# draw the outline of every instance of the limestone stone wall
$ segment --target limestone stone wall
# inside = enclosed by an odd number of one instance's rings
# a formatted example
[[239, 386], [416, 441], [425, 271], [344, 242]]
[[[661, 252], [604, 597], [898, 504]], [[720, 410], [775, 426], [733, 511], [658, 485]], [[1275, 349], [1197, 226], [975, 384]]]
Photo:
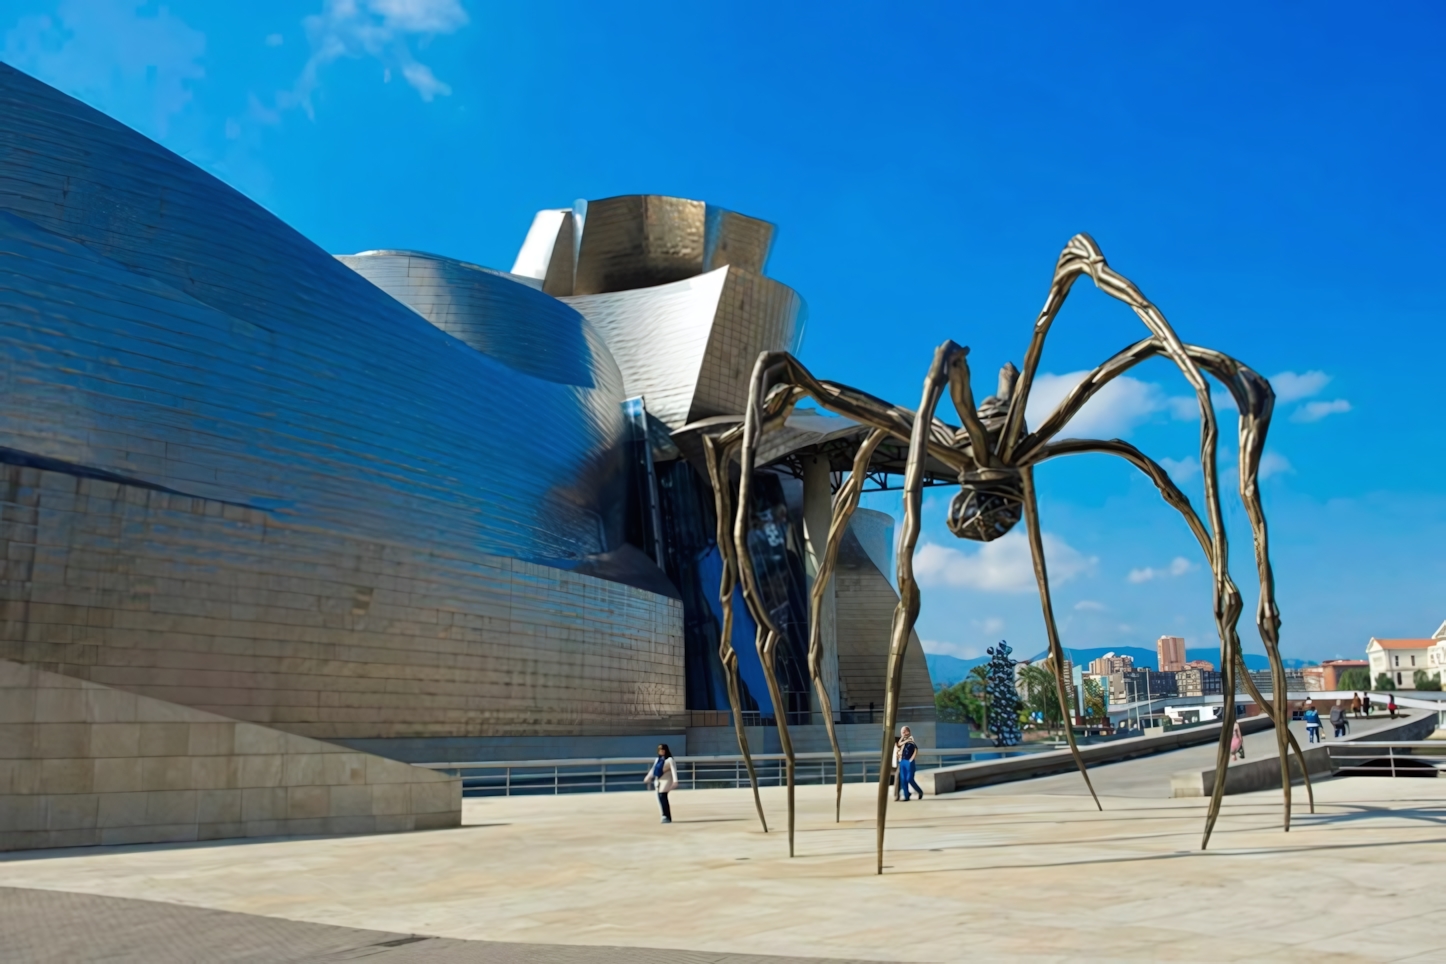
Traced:
[[652, 732], [685, 725], [680, 602], [640, 589], [509, 557], [474, 554], [465, 557], [308, 528], [253, 508], [53, 471], [0, 463], [0, 657], [198, 709], [321, 739]]
[[0, 850], [204, 840], [238, 837], [366, 833], [440, 828], [460, 825], [461, 780], [421, 768], [0, 659]]
[[[838, 653], [841, 699], [845, 708], [867, 709], [872, 702], [877, 709], [883, 709], [891, 626], [898, 595], [865, 551], [852, 531], [846, 533], [841, 544], [835, 573]], [[924, 654], [918, 636], [913, 635], [906, 655], [901, 693], [901, 722], [935, 719], [933, 691]]]

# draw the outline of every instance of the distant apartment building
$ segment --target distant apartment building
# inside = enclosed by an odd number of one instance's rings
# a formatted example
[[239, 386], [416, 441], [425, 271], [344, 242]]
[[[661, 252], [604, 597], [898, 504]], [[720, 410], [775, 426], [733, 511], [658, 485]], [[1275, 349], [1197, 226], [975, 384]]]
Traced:
[[1177, 696], [1199, 696], [1216, 695], [1222, 692], [1222, 676], [1211, 667], [1206, 669], [1190, 668], [1175, 673]]
[[1163, 673], [1177, 672], [1186, 668], [1186, 647], [1184, 638], [1176, 636], [1160, 636], [1157, 641], [1158, 670]]
[[1446, 682], [1446, 622], [1443, 622], [1432, 636], [1433, 644], [1427, 655], [1427, 670], [1433, 675], [1440, 674], [1442, 680]]
[[1095, 677], [1110, 677], [1117, 673], [1130, 671], [1134, 669], [1133, 658], [1129, 656], [1116, 656], [1112, 651], [1092, 661], [1089, 665], [1089, 673]]
[[1215, 671], [1216, 669], [1214, 662], [1206, 660], [1187, 660], [1183, 667], [1188, 670], [1196, 670]]
[[1110, 703], [1125, 703], [1178, 695], [1177, 682], [1177, 673], [1162, 673], [1147, 669], [1130, 669], [1110, 674]]
[[1343, 689], [1341, 678], [1348, 670], [1357, 669], [1369, 671], [1369, 662], [1364, 660], [1336, 659], [1327, 660], [1316, 666], [1305, 667], [1301, 671], [1305, 680], [1307, 690], [1316, 691], [1338, 691]]
[[[1301, 669], [1285, 669], [1285, 675], [1287, 692], [1303, 692], [1309, 689], [1304, 673]], [[1263, 694], [1274, 694], [1274, 684], [1271, 671], [1266, 669], [1251, 671], [1249, 675], [1256, 686]], [[1237, 691], [1243, 691], [1243, 686], [1237, 684]]]
[[1386, 673], [1397, 689], [1415, 689], [1414, 674], [1417, 669], [1438, 672], [1440, 667], [1433, 667], [1429, 657], [1441, 641], [1436, 638], [1406, 639], [1383, 639], [1372, 637], [1367, 646], [1367, 655], [1373, 687], [1380, 673]]

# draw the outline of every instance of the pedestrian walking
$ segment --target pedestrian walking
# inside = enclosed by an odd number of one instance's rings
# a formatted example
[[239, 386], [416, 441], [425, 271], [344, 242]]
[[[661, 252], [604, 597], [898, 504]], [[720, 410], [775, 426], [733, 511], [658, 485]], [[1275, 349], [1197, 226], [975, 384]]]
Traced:
[[1329, 715], [1334, 731], [1334, 738], [1339, 739], [1345, 736], [1346, 728], [1348, 725], [1344, 709], [1340, 700], [1336, 700], [1331, 710]]
[[1351, 704], [1351, 709], [1352, 715], [1356, 718], [1360, 718], [1362, 706], [1361, 697], [1359, 693], [1353, 692], [1353, 696]]
[[1234, 724], [1230, 744], [1230, 753], [1231, 759], [1245, 760], [1243, 734], [1239, 723], [1237, 720]]
[[1391, 718], [1394, 719], [1397, 717], [1397, 710], [1398, 708], [1392, 692], [1388, 696], [1388, 701], [1387, 708]]
[[1320, 743], [1321, 718], [1312, 701], [1307, 701], [1303, 715], [1307, 731], [1309, 743]]
[[657, 758], [644, 779], [645, 786], [653, 785], [656, 790], [662, 816], [661, 823], [668, 824], [672, 822], [668, 794], [678, 785], [679, 781], [675, 762], [667, 744], [659, 744], [657, 751]]
[[900, 761], [900, 754], [903, 742], [902, 736], [896, 737], [892, 757], [890, 780], [894, 801], [900, 801], [899, 765]]
[[1369, 692], [1365, 692], [1362, 701], [1365, 716], [1368, 720], [1371, 717], [1372, 705]]
[[911, 787], [917, 794], [921, 801], [924, 795], [922, 789], [914, 779], [915, 769], [917, 761], [918, 747], [913, 738], [909, 727], [905, 726], [901, 733], [901, 742], [898, 753], [899, 758], [898, 785], [902, 793], [903, 802], [909, 802]]

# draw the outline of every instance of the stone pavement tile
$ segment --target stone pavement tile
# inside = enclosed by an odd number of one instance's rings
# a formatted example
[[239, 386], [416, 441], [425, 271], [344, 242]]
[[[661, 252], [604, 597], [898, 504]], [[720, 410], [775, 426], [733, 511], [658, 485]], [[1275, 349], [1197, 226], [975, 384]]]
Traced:
[[0, 960], [44, 964], [85, 964], [104, 961], [108, 964], [325, 964], [362, 960], [378, 964], [734, 964], [851, 964], [845, 960], [707, 953], [684, 950], [482, 942], [348, 928], [124, 898], [0, 887]]
[[[873, 787], [847, 785], [842, 822], [834, 823], [830, 787], [799, 787], [798, 856], [789, 860], [782, 832], [783, 791], [765, 790], [763, 798], [775, 832], [762, 834], [747, 790], [679, 793], [673, 826], [659, 827], [650, 796], [640, 793], [467, 800], [461, 828], [408, 835], [50, 852], [0, 859], [0, 885], [134, 897], [367, 930], [504, 943], [517, 955], [529, 947], [629, 948], [630, 962], [683, 945], [696, 954], [765, 954], [902, 961], [1263, 960], [1377, 961], [1419, 952], [1418, 938], [1408, 932], [1396, 949], [1389, 928], [1376, 933], [1376, 947], [1341, 943], [1366, 924], [1446, 911], [1430, 869], [1446, 857], [1446, 835], [1436, 818], [1444, 795], [1434, 781], [1324, 780], [1316, 818], [1281, 833], [1278, 791], [1228, 798], [1209, 852], [1199, 851], [1203, 801], [1106, 797], [1100, 814], [1086, 797], [953, 795], [890, 809], [885, 876], [874, 875]], [[419, 941], [411, 954], [443, 952], [443, 944]]]

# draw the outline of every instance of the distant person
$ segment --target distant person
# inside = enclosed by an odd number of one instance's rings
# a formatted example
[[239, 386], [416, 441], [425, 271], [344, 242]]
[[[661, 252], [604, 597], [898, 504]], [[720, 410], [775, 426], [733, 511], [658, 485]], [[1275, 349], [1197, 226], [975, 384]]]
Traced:
[[1334, 734], [1334, 738], [1339, 739], [1345, 736], [1346, 729], [1348, 725], [1344, 708], [1340, 700], [1336, 700], [1330, 712], [1329, 717], [1333, 726]]
[[1312, 702], [1306, 701], [1303, 717], [1306, 726], [1309, 743], [1320, 743], [1321, 719], [1317, 710]]
[[659, 744], [657, 751], [657, 758], [644, 779], [645, 786], [654, 785], [656, 790], [662, 815], [661, 824], [671, 824], [671, 813], [668, 795], [678, 784], [679, 780], [675, 762], [667, 744]]
[[1369, 692], [1365, 692], [1362, 701], [1365, 716], [1368, 720], [1371, 717], [1372, 705]]
[[1394, 719], [1397, 717], [1397, 710], [1398, 708], [1392, 692], [1388, 696], [1388, 701], [1387, 708], [1391, 718]]
[[898, 784], [904, 802], [910, 801], [910, 788], [917, 792], [920, 801], [924, 795], [922, 789], [914, 779], [918, 753], [918, 747], [912, 736], [910, 728], [906, 726], [901, 731], [901, 742], [899, 747]]
[[1234, 759], [1245, 760], [1243, 735], [1240, 724], [1237, 720], [1234, 724], [1230, 744], [1230, 759]]
[[1351, 710], [1352, 714], [1356, 719], [1361, 717], [1362, 702], [1359, 692], [1353, 692], [1353, 696], [1351, 704]]

